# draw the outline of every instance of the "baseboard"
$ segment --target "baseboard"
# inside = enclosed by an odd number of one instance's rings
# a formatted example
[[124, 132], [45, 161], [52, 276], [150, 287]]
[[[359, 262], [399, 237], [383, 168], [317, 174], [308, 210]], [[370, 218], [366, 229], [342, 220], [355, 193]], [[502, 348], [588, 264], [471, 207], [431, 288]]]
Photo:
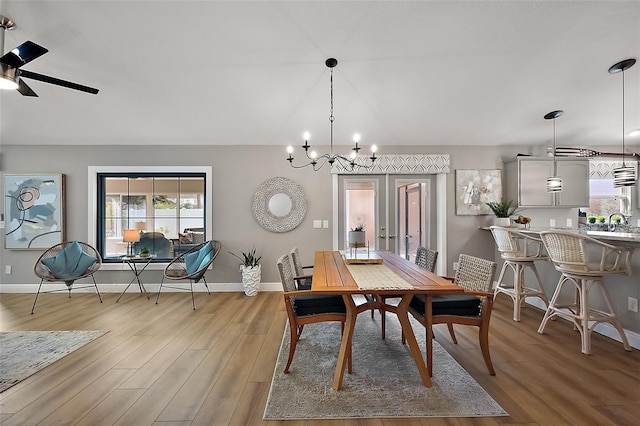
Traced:
[[[600, 323], [593, 329], [597, 333], [603, 335], [619, 342], [622, 342], [618, 330], [609, 323]], [[625, 333], [631, 347], [640, 350], [640, 334], [625, 329]], [[546, 305], [540, 298], [530, 298], [525, 301], [525, 303], [531, 306], [538, 308], [544, 312], [546, 309]], [[558, 316], [560, 318], [568, 322], [571, 320]]]
[[[0, 284], [0, 293], [36, 293], [38, 288], [38, 284]], [[208, 285], [211, 292], [244, 292], [242, 283], [213, 283], [209, 282]], [[120, 293], [126, 288], [126, 284], [105, 284], [97, 283], [101, 293]], [[260, 283], [259, 291], [273, 292], [282, 291], [282, 284], [278, 282]], [[159, 283], [145, 283], [145, 289], [150, 293], [158, 292]], [[198, 284], [194, 286], [194, 292], [206, 292], [206, 288], [202, 285]], [[94, 292], [93, 287], [76, 289], [73, 291], [82, 292]], [[137, 286], [132, 284], [126, 292], [138, 292], [139, 290]], [[178, 286], [179, 284], [172, 282], [172, 286]], [[184, 282], [186, 288], [188, 289], [188, 282]], [[51, 283], [46, 287], [52, 288]], [[64, 284], [60, 284], [61, 288], [64, 288]], [[81, 286], [87, 285], [87, 283], [82, 283]]]
[[[0, 284], [0, 293], [36, 293], [38, 288], [38, 284]], [[242, 283], [209, 283], [209, 289], [214, 292], [244, 292]], [[618, 331], [609, 323], [601, 323], [596, 326], [594, 331], [619, 342], [621, 341]], [[121, 293], [127, 284], [98, 284], [102, 293]], [[625, 330], [626, 335], [630, 345], [634, 348], [640, 350], [640, 334], [629, 330]], [[272, 282], [268, 283], [261, 283], [259, 291], [270, 292], [278, 292], [282, 291], [282, 286], [280, 282]], [[531, 298], [526, 300], [526, 304], [545, 311], [546, 307], [543, 301], [537, 298]], [[146, 290], [150, 293], [154, 293], [158, 291], [159, 283], [145, 284]], [[204, 285], [196, 285], [193, 291], [200, 292], [206, 292]], [[82, 288], [74, 291], [81, 292], [93, 292], [93, 288]], [[139, 291], [137, 286], [131, 285], [127, 292], [135, 292]]]

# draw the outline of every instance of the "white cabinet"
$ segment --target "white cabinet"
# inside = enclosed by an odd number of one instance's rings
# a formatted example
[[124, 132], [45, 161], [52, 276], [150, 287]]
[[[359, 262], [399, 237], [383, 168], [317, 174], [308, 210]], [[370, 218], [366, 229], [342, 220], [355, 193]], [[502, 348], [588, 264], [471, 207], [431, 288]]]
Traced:
[[[563, 189], [558, 193], [548, 193], [546, 187], [546, 179], [553, 175], [553, 158], [519, 157], [517, 163], [517, 199], [520, 207], [584, 207], [589, 206], [589, 163], [588, 159], [556, 158], [557, 170], [557, 176], [562, 178]], [[513, 173], [513, 167], [507, 167], [508, 179], [512, 179]]]

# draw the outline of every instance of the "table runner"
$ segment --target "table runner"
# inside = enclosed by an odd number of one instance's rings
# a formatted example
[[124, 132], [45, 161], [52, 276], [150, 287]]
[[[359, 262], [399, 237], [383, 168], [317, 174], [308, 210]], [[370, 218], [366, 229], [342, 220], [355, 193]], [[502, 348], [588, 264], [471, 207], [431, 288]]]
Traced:
[[407, 289], [411, 289], [414, 287], [396, 274], [389, 268], [383, 264], [360, 265], [354, 264], [348, 264], [347, 268], [358, 286], [359, 289], [366, 290], [384, 290]]

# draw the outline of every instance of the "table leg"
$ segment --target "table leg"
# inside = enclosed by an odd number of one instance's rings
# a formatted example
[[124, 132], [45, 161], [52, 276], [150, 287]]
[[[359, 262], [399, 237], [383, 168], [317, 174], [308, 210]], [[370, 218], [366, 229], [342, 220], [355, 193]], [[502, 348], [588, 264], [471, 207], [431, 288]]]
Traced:
[[333, 389], [340, 391], [348, 358], [351, 351], [353, 332], [357, 316], [357, 310], [355, 304], [351, 295], [346, 294], [342, 296], [346, 307], [346, 319], [345, 328], [343, 334], [334, 377], [333, 385]]
[[[429, 370], [424, 361], [412, 327], [408, 315], [408, 310], [409, 304], [413, 295], [408, 293], [403, 295], [402, 299], [397, 308], [397, 316], [401, 324], [404, 335], [410, 349], [424, 385], [431, 388], [432, 384]], [[430, 327], [427, 327], [427, 352], [426, 356], [430, 365], [431, 354], [429, 350], [430, 346], [430, 337], [429, 335]], [[431, 297], [427, 295], [426, 306], [431, 306]], [[430, 323], [430, 319], [429, 317], [428, 323]]]

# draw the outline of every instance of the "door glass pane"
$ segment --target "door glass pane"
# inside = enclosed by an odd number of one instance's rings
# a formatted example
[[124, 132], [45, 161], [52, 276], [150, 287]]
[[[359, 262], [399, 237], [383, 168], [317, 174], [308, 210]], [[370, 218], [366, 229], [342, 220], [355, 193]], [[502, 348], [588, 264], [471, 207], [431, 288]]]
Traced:
[[375, 186], [374, 182], [345, 182], [345, 221], [346, 225], [344, 241], [348, 243], [348, 231], [353, 228], [360, 225], [364, 225], [365, 235], [365, 241], [368, 242], [370, 248], [375, 248], [375, 231], [376, 227], [375, 220]]
[[399, 236], [398, 240], [399, 250], [399, 254], [409, 260], [414, 261], [418, 246], [425, 246], [425, 224], [426, 192], [426, 183], [410, 183], [398, 187], [398, 222]]

